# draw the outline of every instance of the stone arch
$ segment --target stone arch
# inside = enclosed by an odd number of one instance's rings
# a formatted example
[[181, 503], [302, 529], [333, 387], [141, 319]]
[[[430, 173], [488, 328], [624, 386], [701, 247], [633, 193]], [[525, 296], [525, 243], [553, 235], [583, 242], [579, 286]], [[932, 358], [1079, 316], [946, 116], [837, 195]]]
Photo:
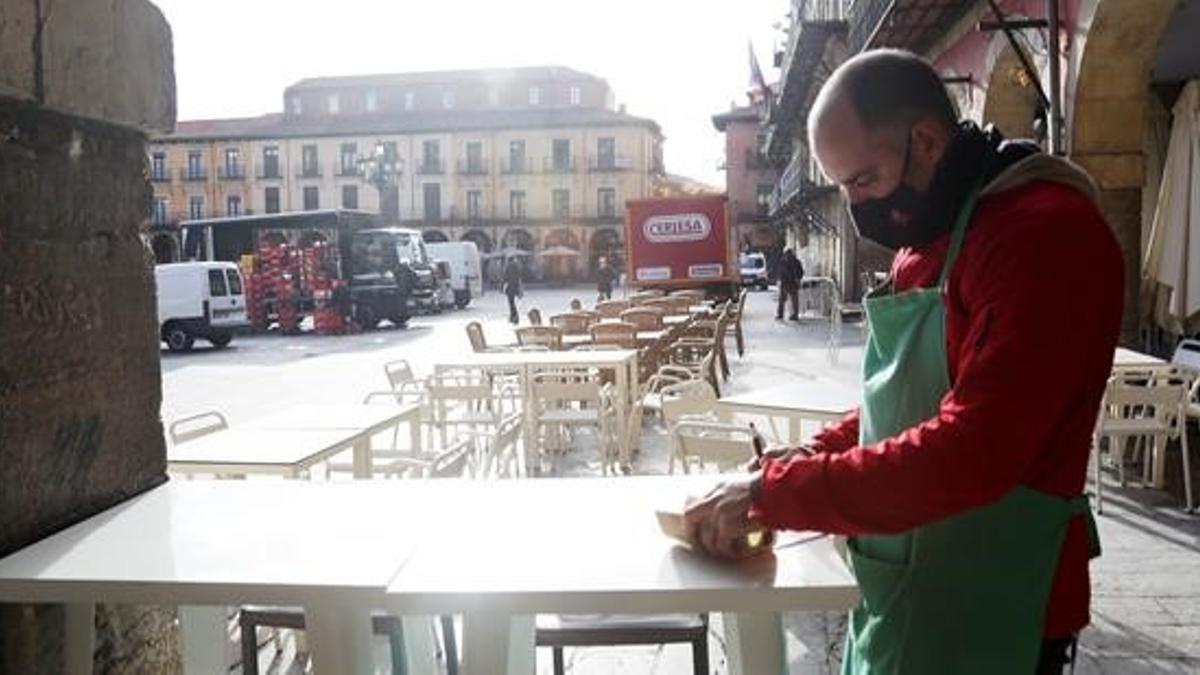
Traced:
[[178, 242], [176, 237], [170, 233], [160, 232], [153, 235], [151, 239], [151, 247], [155, 260], [156, 264], [163, 264], [176, 262], [180, 259]]
[[469, 241], [475, 243], [480, 253], [488, 253], [492, 251], [493, 245], [491, 237], [481, 230], [473, 229], [464, 233], [460, 239], [462, 241]]
[[589, 247], [589, 270], [594, 270], [598, 268], [599, 257], [606, 257], [610, 265], [619, 271], [624, 269], [625, 256], [624, 245], [620, 234], [616, 229], [604, 228], [593, 233]]
[[505, 232], [501, 239], [502, 248], [516, 248], [529, 252], [533, 252], [536, 249], [534, 236], [526, 230], [518, 228], [514, 228]]
[[1081, 27], [1088, 21], [1078, 49], [1078, 73], [1068, 97], [1069, 140], [1072, 158], [1090, 172], [1101, 189], [1100, 199], [1101, 207], [1115, 232], [1123, 253], [1126, 274], [1125, 293], [1125, 312], [1121, 339], [1128, 344], [1136, 340], [1139, 328], [1139, 283], [1141, 270], [1142, 226], [1142, 189], [1145, 182], [1144, 147], [1151, 70], [1165, 26], [1183, 0], [1085, 0], [1079, 14]]
[[[547, 277], [557, 279], [564, 279], [576, 276], [582, 261], [579, 256], [554, 256], [541, 258], [544, 272]], [[543, 249], [549, 249], [555, 247], [563, 247], [581, 253], [579, 236], [569, 228], [557, 228], [547, 233], [543, 241]]]
[[426, 243], [441, 243], [451, 241], [443, 231], [435, 229], [427, 229], [422, 232], [422, 237]]
[[[981, 118], [985, 124], [994, 124], [1007, 138], [1037, 138], [1040, 142], [1043, 135], [1036, 132], [1035, 123], [1043, 113], [1043, 107], [1036, 83], [1026, 73], [1018, 56], [1006, 39], [1002, 40], [990, 68]], [[1045, 71], [1039, 68], [1040, 77]]]

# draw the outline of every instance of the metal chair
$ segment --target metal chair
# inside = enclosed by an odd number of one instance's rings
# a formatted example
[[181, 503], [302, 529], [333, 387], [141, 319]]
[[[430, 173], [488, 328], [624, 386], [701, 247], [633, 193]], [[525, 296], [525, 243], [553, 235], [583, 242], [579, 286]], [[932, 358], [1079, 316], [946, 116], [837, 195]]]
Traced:
[[655, 308], [641, 306], [643, 307], [635, 307], [625, 310], [620, 313], [619, 317], [622, 322], [633, 324], [639, 330], [661, 330], [663, 327], [663, 312]]
[[638, 615], [606, 616], [538, 615], [536, 619], [535, 644], [539, 647], [550, 647], [553, 651], [553, 674], [565, 675], [564, 647], [577, 647], [687, 643], [692, 647], [693, 675], [707, 675], [709, 671], [708, 648], [708, 614], [684, 614], [680, 615]]
[[584, 335], [588, 334], [588, 328], [591, 324], [590, 318], [586, 315], [574, 312], [550, 316], [550, 321], [551, 325], [561, 329], [564, 335]]
[[596, 427], [602, 473], [606, 476], [616, 459], [615, 396], [612, 385], [603, 383], [597, 372], [584, 368], [566, 368], [540, 371], [534, 374], [531, 381], [533, 419], [541, 447], [541, 455], [550, 457], [553, 465], [557, 453], [561, 451], [562, 432], [578, 426]]
[[627, 349], [637, 349], [637, 328], [632, 324], [617, 322], [619, 323], [598, 323], [590, 327], [593, 342], [598, 345], [611, 344]]
[[706, 464], [714, 464], [719, 472], [739, 471], [753, 456], [753, 443], [754, 431], [743, 426], [695, 418], [685, 417], [671, 427], [674, 448], [685, 474], [689, 473], [689, 465], [694, 462], [699, 463], [702, 469]]
[[595, 310], [602, 318], [618, 318], [622, 312], [628, 309], [633, 305], [629, 300], [608, 300], [599, 302], [595, 306]]
[[532, 346], [537, 345], [544, 346], [551, 350], [561, 350], [563, 332], [559, 327], [535, 325], [517, 328], [515, 332], [518, 344], [522, 346]]

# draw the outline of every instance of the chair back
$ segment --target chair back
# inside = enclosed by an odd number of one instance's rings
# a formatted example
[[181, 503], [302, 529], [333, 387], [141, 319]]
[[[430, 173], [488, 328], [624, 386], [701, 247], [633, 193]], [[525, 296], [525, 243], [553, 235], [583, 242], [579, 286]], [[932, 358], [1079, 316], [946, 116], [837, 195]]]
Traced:
[[531, 389], [535, 404], [543, 409], [557, 407], [572, 403], [600, 403], [603, 397], [604, 384], [602, 383], [598, 373], [587, 369], [557, 369], [540, 371], [534, 374], [531, 380]]
[[1109, 378], [1106, 386], [1099, 425], [1102, 429], [1106, 422], [1113, 420], [1157, 420], [1164, 434], [1178, 435], [1186, 419], [1186, 406], [1189, 390], [1196, 377], [1191, 371], [1180, 369], [1156, 372], [1151, 379], [1146, 379], [1146, 374], [1134, 372], [1120, 372]]
[[581, 300], [577, 298], [572, 298], [569, 303], [569, 306], [572, 311], [583, 310], [583, 305]]
[[740, 471], [753, 456], [753, 433], [749, 428], [731, 424], [702, 420], [684, 419], [671, 427], [676, 449], [682, 460], [685, 473], [691, 460], [697, 460], [702, 465], [714, 465], [719, 472]]
[[622, 322], [632, 324], [639, 330], [661, 330], [663, 327], [663, 312], [657, 309], [649, 307], [634, 307], [625, 310], [620, 313], [619, 317]]
[[707, 298], [706, 294], [703, 290], [695, 289], [684, 289], [672, 292], [668, 297], [677, 298], [688, 298], [691, 304], [697, 304], [702, 302]]
[[487, 348], [487, 344], [481, 324], [477, 321], [469, 321], [465, 328], [469, 338], [472, 348], [474, 352], [484, 352]]
[[401, 387], [405, 383], [410, 383], [418, 381], [409, 363], [406, 359], [400, 359], [385, 363], [383, 367], [390, 388], [395, 390]]
[[583, 316], [588, 319], [589, 326], [598, 322], [603, 318], [600, 314], [592, 310], [582, 309], [574, 310], [571, 313]]
[[1183, 339], [1177, 346], [1171, 360], [1172, 364], [1177, 366], [1186, 367], [1200, 374], [1200, 340], [1192, 339]]
[[619, 318], [622, 312], [628, 309], [633, 305], [629, 300], [608, 300], [599, 302], [595, 306], [595, 310], [602, 318]]
[[588, 316], [577, 312], [570, 312], [572, 313], [558, 314], [550, 317], [551, 325], [560, 329], [564, 335], [584, 335], [588, 334], [588, 328], [591, 322]]
[[172, 443], [177, 444], [187, 442], [229, 427], [225, 417], [219, 412], [214, 410], [178, 419], [169, 426], [169, 433]]
[[559, 327], [535, 325], [515, 329], [518, 345], [529, 346], [537, 345], [544, 346], [552, 350], [561, 350], [563, 332]]
[[619, 322], [616, 323], [598, 323], [590, 327], [593, 342], [598, 345], [612, 344], [627, 349], [637, 349], [636, 325]]
[[494, 395], [492, 383], [484, 371], [472, 369], [460, 369], [433, 374], [425, 380], [427, 395], [431, 401], [450, 401], [491, 403]]
[[527, 316], [531, 326], [543, 326], [541, 311], [538, 308], [534, 307], [528, 311]]
[[686, 380], [678, 383], [663, 386], [661, 390], [661, 402], [663, 418], [668, 428], [674, 423], [680, 421], [684, 415], [707, 415], [714, 412], [717, 398], [710, 384], [703, 380]]

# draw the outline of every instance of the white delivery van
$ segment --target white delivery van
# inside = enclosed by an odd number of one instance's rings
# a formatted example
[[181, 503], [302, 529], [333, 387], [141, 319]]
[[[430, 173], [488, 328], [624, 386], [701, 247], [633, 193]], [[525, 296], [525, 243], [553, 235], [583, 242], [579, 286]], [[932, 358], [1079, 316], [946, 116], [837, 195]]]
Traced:
[[454, 294], [455, 305], [460, 309], [467, 306], [472, 298], [481, 296], [483, 292], [481, 256], [475, 243], [467, 241], [459, 242], [426, 243], [431, 257], [448, 262], [450, 267], [450, 284]]
[[157, 265], [155, 271], [157, 294], [157, 312], [161, 338], [172, 352], [189, 351], [197, 337], [204, 339], [219, 349], [227, 346], [232, 339], [234, 329], [248, 325], [243, 282], [237, 265], [230, 262], [187, 262]]

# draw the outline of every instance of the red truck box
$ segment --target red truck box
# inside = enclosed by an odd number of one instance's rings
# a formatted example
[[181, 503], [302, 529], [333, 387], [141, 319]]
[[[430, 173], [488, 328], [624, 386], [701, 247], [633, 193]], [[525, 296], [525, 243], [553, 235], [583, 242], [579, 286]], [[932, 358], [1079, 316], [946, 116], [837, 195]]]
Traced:
[[708, 288], [712, 290], [735, 286], [739, 280], [736, 253], [728, 225], [728, 204], [726, 195], [703, 195], [705, 196], [640, 199], [627, 201], [626, 234], [627, 249], [626, 262], [627, 279], [636, 287], [685, 288]]

